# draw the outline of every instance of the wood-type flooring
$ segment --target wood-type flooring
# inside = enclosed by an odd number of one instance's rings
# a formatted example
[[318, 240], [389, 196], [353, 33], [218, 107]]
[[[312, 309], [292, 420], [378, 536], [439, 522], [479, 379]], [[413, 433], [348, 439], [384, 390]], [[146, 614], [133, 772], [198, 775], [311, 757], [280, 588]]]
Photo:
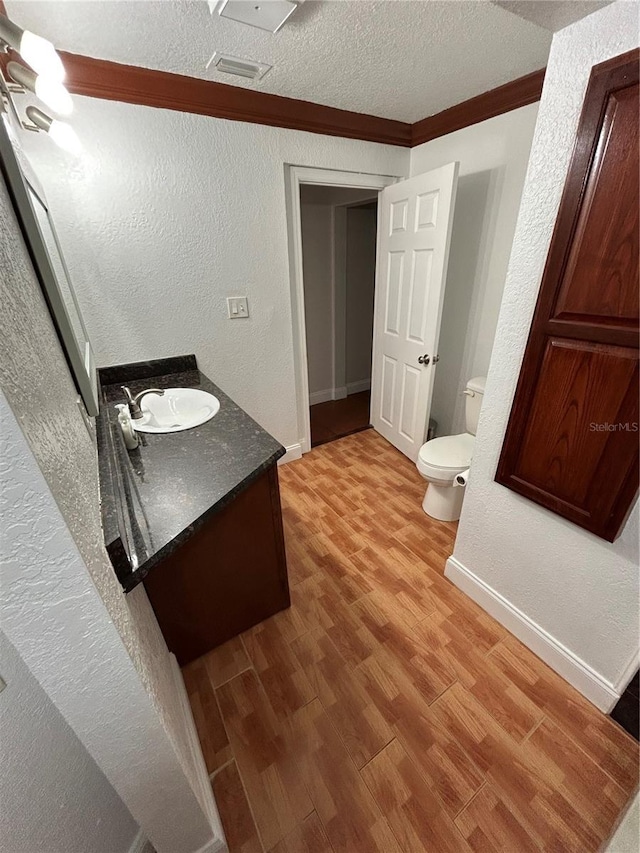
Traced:
[[414, 465], [371, 429], [321, 447], [279, 470], [293, 606], [185, 667], [183, 672], [212, 785], [232, 853], [397, 853], [492, 851], [596, 851], [606, 838], [638, 782], [638, 745], [617, 724], [594, 707], [444, 577], [444, 563], [452, 550], [457, 525], [430, 520], [420, 508], [425, 486]]

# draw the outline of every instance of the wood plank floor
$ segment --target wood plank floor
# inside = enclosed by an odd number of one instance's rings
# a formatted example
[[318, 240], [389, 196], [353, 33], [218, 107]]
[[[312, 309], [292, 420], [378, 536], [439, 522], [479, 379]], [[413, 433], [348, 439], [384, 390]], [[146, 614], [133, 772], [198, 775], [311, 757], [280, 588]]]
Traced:
[[638, 781], [638, 747], [631, 737], [589, 703], [443, 577], [444, 564], [453, 547], [456, 525], [432, 521], [420, 509], [425, 485], [414, 466], [371, 429], [320, 447], [280, 471], [293, 606], [184, 668], [184, 674], [207, 766], [232, 853], [382, 853], [432, 851], [596, 851], [607, 836]]
[[338, 439], [364, 429], [369, 425], [370, 415], [370, 391], [363, 391], [348, 396], [343, 399], [316, 404], [310, 407], [310, 418], [311, 442], [313, 447]]

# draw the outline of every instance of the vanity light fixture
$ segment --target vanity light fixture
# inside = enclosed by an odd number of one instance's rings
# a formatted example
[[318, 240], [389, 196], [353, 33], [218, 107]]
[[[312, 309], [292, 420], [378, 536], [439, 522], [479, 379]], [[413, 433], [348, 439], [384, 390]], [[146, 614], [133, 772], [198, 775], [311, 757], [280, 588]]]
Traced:
[[45, 104], [55, 112], [62, 115], [69, 115], [73, 110], [73, 103], [70, 95], [66, 88], [61, 82], [36, 73], [22, 65], [14, 61], [7, 63], [7, 72], [10, 78], [25, 89], [32, 92]]
[[13, 61], [7, 63], [5, 71], [0, 70], [0, 112], [10, 110], [17, 124], [26, 130], [46, 132], [59, 146], [74, 154], [80, 154], [81, 144], [74, 129], [66, 123], [53, 118], [34, 105], [26, 107], [27, 123], [21, 119], [14, 98], [17, 93], [32, 92], [56, 113], [67, 116], [73, 109], [72, 98], [62, 82], [65, 76], [64, 66], [53, 45], [45, 39], [19, 27], [0, 13], [0, 52], [17, 51], [30, 68]]
[[26, 108], [26, 113], [33, 126], [30, 126], [23, 123], [23, 128], [31, 130], [42, 130], [47, 133], [59, 146], [73, 154], [79, 154], [82, 149], [80, 141], [74, 129], [66, 122], [53, 119], [37, 107], [31, 105]]
[[0, 43], [18, 52], [24, 61], [39, 75], [46, 75], [49, 79], [61, 82], [65, 76], [65, 70], [61, 59], [51, 42], [27, 30], [23, 30], [5, 16], [0, 13]]

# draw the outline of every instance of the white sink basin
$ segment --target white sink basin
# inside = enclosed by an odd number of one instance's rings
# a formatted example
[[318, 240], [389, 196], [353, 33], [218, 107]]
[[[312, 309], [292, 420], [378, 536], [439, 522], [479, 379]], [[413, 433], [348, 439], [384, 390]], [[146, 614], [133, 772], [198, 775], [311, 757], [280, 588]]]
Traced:
[[215, 416], [221, 407], [219, 401], [214, 395], [198, 389], [184, 388], [168, 388], [163, 395], [149, 393], [142, 398], [140, 405], [144, 418], [132, 420], [133, 427], [137, 432], [154, 433], [167, 433], [187, 430], [203, 424]]

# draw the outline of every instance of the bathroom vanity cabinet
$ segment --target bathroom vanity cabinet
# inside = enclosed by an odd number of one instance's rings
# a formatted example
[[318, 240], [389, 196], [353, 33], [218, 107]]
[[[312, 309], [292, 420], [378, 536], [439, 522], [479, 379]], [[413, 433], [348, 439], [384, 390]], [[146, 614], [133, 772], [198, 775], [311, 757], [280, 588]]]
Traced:
[[277, 466], [273, 465], [239, 494], [223, 509], [214, 515], [182, 545], [152, 570], [144, 580], [144, 585], [169, 648], [183, 665], [290, 605], [278, 481]]
[[[182, 665], [290, 605], [277, 468], [277, 462], [286, 450], [198, 369], [193, 355], [176, 358], [103, 369], [100, 376], [101, 401], [98, 430], [102, 516], [105, 544], [118, 578], [126, 593], [143, 582], [168, 646]], [[197, 427], [169, 433], [145, 434], [138, 449], [127, 450], [118, 423], [115, 405], [123, 400], [122, 384], [135, 394], [146, 388], [196, 388], [211, 393], [221, 402], [217, 415]]]

